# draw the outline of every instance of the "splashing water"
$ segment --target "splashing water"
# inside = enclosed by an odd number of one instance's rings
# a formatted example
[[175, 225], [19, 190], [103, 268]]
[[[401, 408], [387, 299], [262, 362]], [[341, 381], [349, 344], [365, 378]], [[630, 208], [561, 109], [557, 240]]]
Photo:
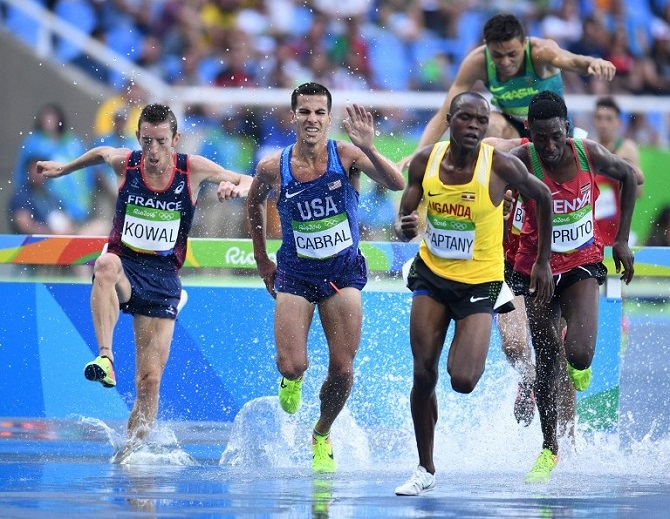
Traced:
[[[84, 417], [80, 419], [80, 423], [92, 431], [96, 430], [101, 431], [106, 435], [114, 450], [113, 462], [123, 465], [163, 465], [186, 466], [197, 465], [196, 460], [181, 447], [173, 430], [164, 424], [157, 424], [143, 441], [131, 441], [130, 445], [126, 435], [115, 430], [100, 420]], [[125, 448], [127, 452], [119, 456]]]
[[[442, 377], [437, 390], [440, 417], [436, 427], [434, 459], [438, 471], [449, 478], [465, 473], [483, 473], [507, 475], [520, 483], [525, 473], [534, 463], [542, 448], [542, 437], [537, 413], [529, 428], [518, 425], [513, 416], [513, 405], [516, 394], [517, 376], [504, 362], [487, 367], [487, 374], [471, 395], [456, 394], [448, 385], [448, 374]], [[220, 460], [220, 465], [259, 467], [309, 467], [311, 458], [310, 435], [319, 410], [317, 397], [308, 391], [298, 412], [294, 416], [282, 412], [276, 397], [261, 397], [248, 402], [236, 416], [228, 442]], [[389, 417], [384, 423], [366, 423], [365, 413], [360, 414], [357, 399], [351, 399], [333, 425], [331, 437], [339, 471], [364, 470], [379, 467], [414, 468], [418, 461], [409, 405], [410, 381], [396, 382], [397, 390], [374, 402], [386, 406], [383, 410]], [[577, 418], [575, 437], [560, 439], [560, 461], [555, 473], [558, 478], [573, 479], [577, 476], [634, 476], [666, 479], [667, 468], [670, 464], [670, 439], [652, 441], [650, 436], [622, 448], [618, 432], [593, 430]]]

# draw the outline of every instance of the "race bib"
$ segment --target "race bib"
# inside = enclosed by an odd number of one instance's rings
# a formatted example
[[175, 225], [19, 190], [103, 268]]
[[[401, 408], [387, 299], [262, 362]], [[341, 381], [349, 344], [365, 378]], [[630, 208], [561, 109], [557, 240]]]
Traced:
[[475, 231], [475, 226], [474, 222], [442, 218], [435, 215], [429, 215], [424, 240], [431, 253], [438, 257], [448, 259], [473, 259]]
[[563, 253], [573, 251], [580, 248], [592, 240], [594, 235], [594, 228], [592, 214], [592, 205], [588, 204], [581, 209], [570, 213], [553, 215], [552, 242], [551, 252]]
[[324, 259], [332, 257], [354, 244], [349, 221], [346, 214], [342, 213], [328, 218], [306, 222], [292, 221], [292, 227], [298, 257], [317, 259]]
[[121, 238], [123, 244], [134, 250], [142, 252], [164, 252], [172, 250], [177, 240], [181, 219], [181, 212], [175, 211], [158, 209], [129, 204], [126, 208], [126, 213]]
[[511, 230], [513, 234], [520, 235], [521, 231], [525, 218], [525, 211], [522, 206], [520, 200], [517, 200], [512, 217], [512, 228]]

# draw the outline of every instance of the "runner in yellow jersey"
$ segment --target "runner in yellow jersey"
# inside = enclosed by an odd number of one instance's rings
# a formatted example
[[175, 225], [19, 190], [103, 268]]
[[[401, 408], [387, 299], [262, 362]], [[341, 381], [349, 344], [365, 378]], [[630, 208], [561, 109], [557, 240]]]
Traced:
[[532, 274], [533, 290], [539, 302], [549, 300], [554, 292], [548, 263], [551, 227], [551, 194], [539, 180], [531, 176], [520, 160], [481, 142], [487, 130], [490, 113], [489, 103], [476, 92], [464, 92], [453, 99], [447, 119], [452, 129], [450, 141], [437, 143], [420, 151], [410, 165], [408, 183], [402, 197], [394, 229], [400, 239], [406, 241], [418, 236], [418, 206], [423, 197], [427, 199], [427, 229], [408, 276], [408, 287], [413, 293], [410, 321], [410, 340], [413, 357], [413, 385], [410, 400], [420, 464], [406, 483], [394, 489], [397, 495], [417, 495], [435, 486], [433, 455], [434, 435], [438, 411], [435, 389], [438, 379], [439, 363], [449, 325], [453, 319], [456, 327], [454, 337], [448, 349], [447, 369], [453, 389], [460, 393], [471, 393], [483, 373], [490, 341], [495, 303], [503, 285], [503, 200], [508, 184], [537, 203], [540, 245]]

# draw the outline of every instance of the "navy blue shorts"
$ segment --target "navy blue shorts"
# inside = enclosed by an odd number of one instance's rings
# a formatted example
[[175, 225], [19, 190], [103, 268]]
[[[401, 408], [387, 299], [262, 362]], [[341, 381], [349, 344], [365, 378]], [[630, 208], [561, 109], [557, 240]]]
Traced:
[[353, 263], [344, 264], [327, 278], [315, 279], [314, 277], [308, 278], [291, 274], [283, 271], [278, 268], [275, 280], [275, 292], [289, 293], [305, 298], [312, 304], [317, 304], [322, 300], [332, 296], [339, 290], [346, 287], [350, 287], [362, 290], [367, 283], [368, 273], [367, 263], [363, 254], [358, 254]]
[[475, 284], [468, 284], [450, 280], [436, 275], [417, 254], [411, 266], [408, 277], [407, 286], [413, 293], [413, 297], [420, 295], [427, 295], [446, 307], [455, 320], [459, 320], [474, 314], [481, 313], [494, 314], [494, 305], [502, 287], [502, 281], [498, 281]]
[[122, 257], [122, 264], [125, 274], [131, 284], [132, 290], [129, 301], [120, 305], [120, 309], [125, 313], [133, 315], [137, 314], [147, 316], [173, 319], [177, 318], [177, 308], [181, 295], [181, 282], [177, 271], [173, 268], [167, 268], [150, 261], [137, 261]]
[[[602, 262], [580, 266], [572, 269], [564, 273], [553, 276], [554, 286], [554, 295], [559, 296], [565, 289], [582, 280], [592, 278], [596, 279], [599, 285], [603, 284], [607, 275], [607, 268]], [[530, 282], [530, 276], [524, 274], [514, 270], [508, 281], [515, 295], [531, 296], [528, 291]]]

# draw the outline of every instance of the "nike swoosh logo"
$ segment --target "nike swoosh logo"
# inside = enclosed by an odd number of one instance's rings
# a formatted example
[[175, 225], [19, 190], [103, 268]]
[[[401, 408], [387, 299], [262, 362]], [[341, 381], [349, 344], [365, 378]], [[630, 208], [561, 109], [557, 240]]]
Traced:
[[495, 94], [496, 93], [501, 92], [506, 89], [505, 88], [504, 86], [499, 86], [501, 87], [489, 87], [490, 92]]
[[[334, 455], [333, 453], [329, 453], [328, 456], [329, 458], [334, 460]], [[315, 453], [314, 455], [313, 453], [313, 460], [316, 456]]]
[[552, 194], [550, 195], [554, 196], [558, 195], [562, 192], [558, 191], [555, 191], [550, 193]]
[[287, 192], [286, 194], [286, 198], [288, 199], [292, 198], [306, 190], [304, 189], [290, 193]]
[[489, 299], [488, 296], [474, 298], [476, 297], [472, 296], [470, 298], [470, 302], [472, 303], [483, 300], [488, 299]]
[[436, 196], [440, 194], [439, 192], [437, 193], [431, 193], [429, 190], [428, 195], [430, 197]]

